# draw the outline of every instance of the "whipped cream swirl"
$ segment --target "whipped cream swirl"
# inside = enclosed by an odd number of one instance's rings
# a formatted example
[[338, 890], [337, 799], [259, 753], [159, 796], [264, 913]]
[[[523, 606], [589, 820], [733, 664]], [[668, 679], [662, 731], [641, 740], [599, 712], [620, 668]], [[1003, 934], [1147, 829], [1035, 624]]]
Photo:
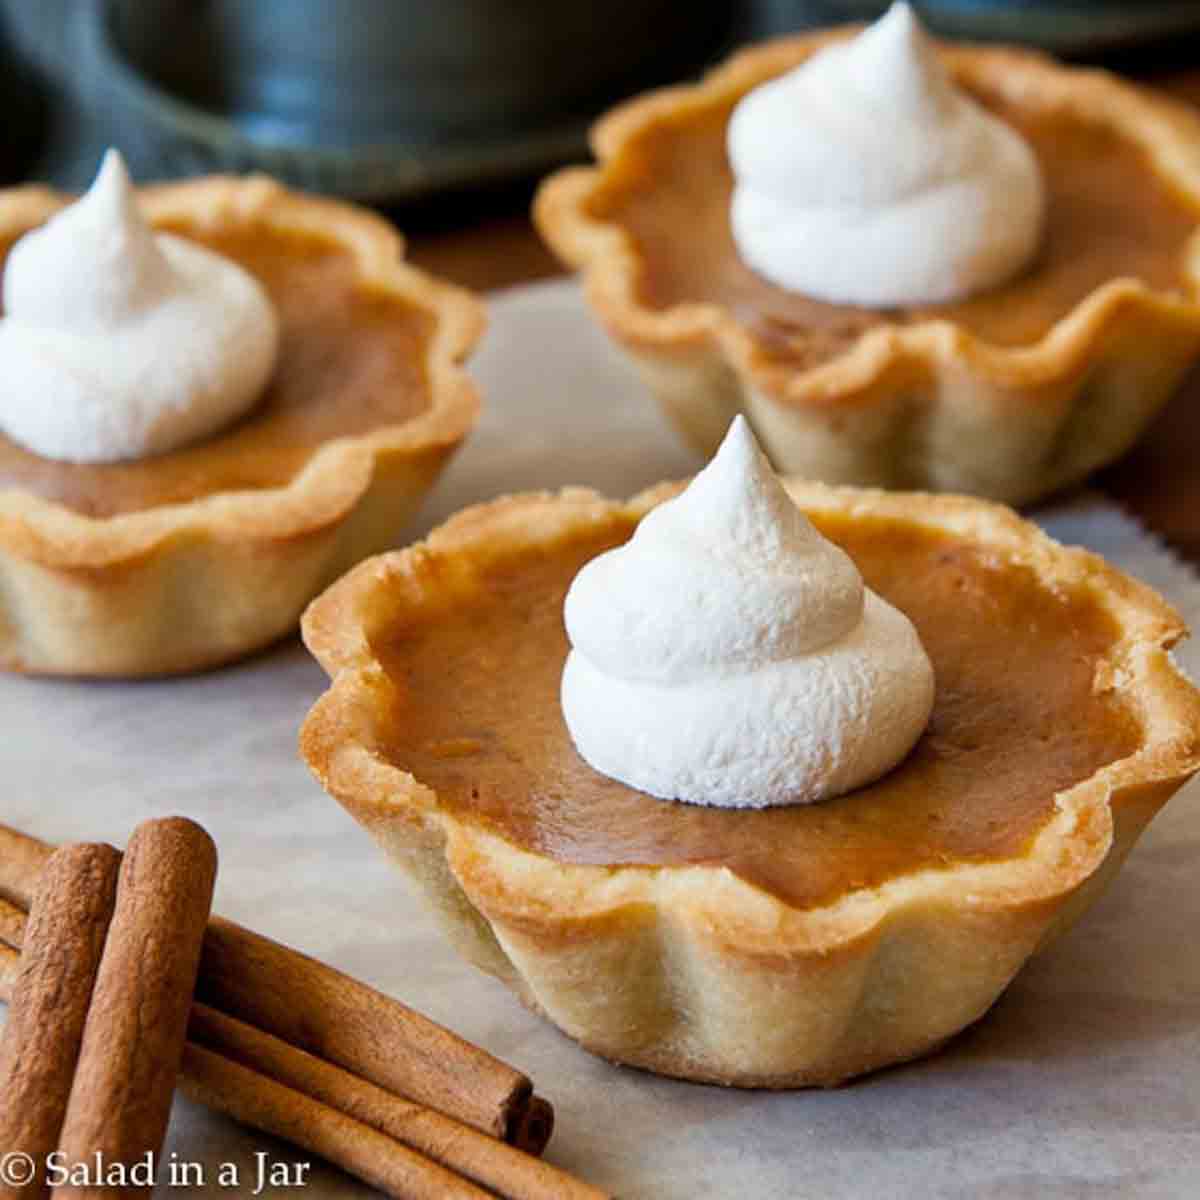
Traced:
[[1043, 225], [1044, 191], [1038, 163], [1024, 139], [955, 86], [909, 6], [896, 2], [883, 18], [854, 39], [824, 48], [792, 71], [751, 91], [736, 105], [726, 138], [735, 181], [730, 218], [738, 253], [755, 271], [782, 287], [834, 303], [887, 307], [952, 301], [1006, 282], [1026, 266], [1037, 250]]
[[681, 495], [648, 513], [629, 542], [590, 561], [576, 576], [565, 601], [565, 622], [572, 645], [560, 684], [563, 714], [578, 751], [594, 769], [657, 797], [728, 807], [760, 807], [817, 801], [844, 793], [885, 773], [906, 755], [927, 723], [933, 702], [932, 668], [910, 620], [867, 588], [849, 555], [822, 537], [790, 499], [739, 416], [716, 456]]
[[3, 282], [4, 319], [0, 320], [0, 431], [42, 457], [79, 462], [105, 462], [143, 457], [169, 451], [219, 430], [246, 412], [258, 400], [273, 369], [278, 339], [276, 315], [260, 284], [237, 264], [180, 238], [153, 232], [140, 213], [131, 183], [120, 156], [110, 150], [89, 193], [41, 227], [22, 238], [9, 254]]

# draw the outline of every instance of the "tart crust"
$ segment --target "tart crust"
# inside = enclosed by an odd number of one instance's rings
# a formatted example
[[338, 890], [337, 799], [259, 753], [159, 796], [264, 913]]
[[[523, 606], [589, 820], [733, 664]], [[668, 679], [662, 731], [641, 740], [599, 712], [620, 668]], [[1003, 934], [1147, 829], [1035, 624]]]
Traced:
[[1138, 729], [1137, 749], [1055, 796], [1054, 814], [1017, 857], [913, 871], [801, 911], [720, 866], [580, 866], [534, 852], [447, 808], [433, 790], [395, 764], [390, 680], [374, 647], [385, 633], [430, 604], [453, 604], [486, 565], [586, 538], [616, 515], [634, 520], [679, 489], [665, 484], [618, 505], [586, 490], [508, 497], [463, 511], [418, 545], [361, 563], [310, 606], [302, 622], [304, 640], [333, 680], [302, 726], [301, 750], [316, 776], [420, 887], [459, 950], [587, 1048], [613, 1060], [688, 1079], [757, 1087], [824, 1085], [927, 1053], [986, 1012], [1025, 961], [1096, 898], [1151, 817], [1200, 765], [1200, 695], [1174, 667], [1166, 651], [1185, 631], [1176, 613], [1156, 594], [1085, 551], [1060, 546], [1004, 508], [966, 498], [892, 494], [790, 481], [789, 491], [808, 512], [895, 519], [965, 538], [1001, 561], [1030, 568], [1042, 586], [1081, 592], [1113, 621], [1117, 636], [1095, 686], [1120, 688]]
[[[792, 366], [772, 356], [762, 337], [721, 304], [697, 302], [654, 308], [639, 298], [640, 250], [626, 228], [592, 214], [591, 204], [641, 133], [665, 120], [685, 120], [727, 103], [853, 30], [840, 29], [782, 39], [738, 53], [697, 85], [652, 91], [613, 110], [592, 128], [597, 167], [564, 169], [544, 182], [535, 202], [534, 219], [551, 248], [582, 273], [588, 300], [612, 335], [623, 345], [683, 438], [707, 455], [714, 452], [732, 416], [743, 410], [779, 470], [836, 483], [959, 491], [1020, 505], [1072, 484], [1125, 451], [1171, 393], [1200, 350], [1200, 237], [1190, 238], [1180, 257], [1186, 295], [1156, 291], [1135, 278], [1113, 278], [1077, 303], [1037, 341], [1016, 347], [992, 344], [949, 319], [894, 325], [885, 317], [835, 358], [812, 367]], [[957, 80], [985, 84], [1018, 102], [1029, 95], [1084, 122], [1098, 122], [1145, 152], [1148, 165], [1168, 187], [1200, 211], [1200, 119], [1181, 105], [1095, 70], [1068, 69], [1033, 51], [945, 45], [941, 50]]]
[[[360, 286], [400, 298], [430, 315], [431, 332], [423, 346], [430, 403], [409, 421], [327, 441], [283, 486], [222, 492], [104, 517], [93, 517], [20, 488], [0, 490], [0, 667], [34, 673], [109, 676], [154, 675], [210, 667], [242, 656], [292, 631], [306, 602], [353, 563], [387, 546], [478, 418], [479, 403], [475, 387], [460, 366], [484, 330], [483, 307], [470, 294], [402, 262], [403, 240], [387, 223], [361, 208], [295, 193], [266, 178], [213, 177], [140, 190], [151, 223], [201, 232], [246, 228], [331, 240], [350, 253]], [[38, 186], [0, 193], [0, 235], [24, 231], [46, 221], [72, 198]]]

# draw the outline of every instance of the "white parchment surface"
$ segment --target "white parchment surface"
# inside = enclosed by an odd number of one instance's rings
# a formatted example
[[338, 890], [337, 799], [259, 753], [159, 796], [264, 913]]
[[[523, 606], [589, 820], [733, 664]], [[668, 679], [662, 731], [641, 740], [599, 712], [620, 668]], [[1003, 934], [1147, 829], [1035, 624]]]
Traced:
[[[1192, 1199], [1200, 1195], [1200, 792], [1193, 786], [1178, 795], [1146, 834], [1111, 890], [1077, 927], [1022, 973], [987, 1018], [932, 1059], [881, 1073], [840, 1090], [777, 1094], [737, 1092], [664, 1080], [597, 1061], [522, 1008], [502, 986], [465, 964], [444, 944], [408, 886], [310, 776], [295, 752], [296, 728], [324, 685], [324, 676], [295, 640], [242, 665], [194, 678], [129, 685], [0, 677], [1, 819], [44, 838], [126, 840], [134, 823], [153, 814], [184, 813], [206, 824], [221, 849], [216, 909], [384, 989], [526, 1071], [557, 1108], [558, 1127], [546, 1157], [623, 1197], [1087, 1198]], [[590, 321], [574, 284], [554, 283], [496, 296], [487, 341], [472, 365], [485, 393], [485, 417], [403, 541], [464, 505], [507, 491], [587, 483], [615, 496], [694, 471], [701, 464], [676, 441], [645, 392]], [[1037, 515], [1059, 539], [1086, 544], [1161, 590], [1200, 628], [1200, 587], [1195, 578], [1111, 506], [1087, 496]], [[209, 1182], [185, 1194], [229, 1197], [253, 1192], [257, 1151], [290, 1162], [310, 1157], [179, 1101], [165, 1153], [205, 1166]], [[316, 1161], [305, 1189], [264, 1195], [369, 1196], [370, 1189]], [[236, 1166], [242, 1185], [218, 1187], [216, 1167]], [[1200, 676], [1200, 643], [1182, 649], [1179, 658]]]

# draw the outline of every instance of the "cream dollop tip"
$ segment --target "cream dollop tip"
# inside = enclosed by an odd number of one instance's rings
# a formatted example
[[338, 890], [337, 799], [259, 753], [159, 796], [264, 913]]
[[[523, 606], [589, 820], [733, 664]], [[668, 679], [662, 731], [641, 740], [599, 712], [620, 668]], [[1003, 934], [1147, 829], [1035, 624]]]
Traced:
[[957, 84], [909, 5], [897, 2], [880, 20], [855, 37], [821, 48], [795, 68], [750, 90], [735, 106], [726, 134], [734, 181], [729, 220], [739, 256], [756, 272], [783, 288], [830, 302], [881, 308], [949, 302], [998, 286], [1025, 269], [1039, 247], [1044, 219], [1044, 187], [1036, 155], [1015, 128], [994, 115]]
[[580, 755], [598, 771], [660, 798], [735, 808], [811, 802], [837, 795], [879, 776], [905, 756], [929, 718], [933, 696], [933, 670], [909, 619], [866, 588], [851, 557], [823, 536], [791, 500], [759, 449], [745, 421], [737, 419], [714, 459], [679, 496], [648, 513], [628, 543], [593, 559], [578, 573], [566, 597], [564, 616], [571, 647], [561, 681], [563, 716]]
[[16, 243], [6, 262], [3, 283], [4, 318], [0, 319], [0, 430], [41, 457], [74, 462], [108, 462], [141, 458], [173, 450], [220, 430], [249, 410], [261, 396], [274, 365], [278, 342], [278, 320], [266, 292], [251, 274], [232, 261], [192, 241], [155, 231], [147, 222], [120, 154], [109, 150], [88, 193]]

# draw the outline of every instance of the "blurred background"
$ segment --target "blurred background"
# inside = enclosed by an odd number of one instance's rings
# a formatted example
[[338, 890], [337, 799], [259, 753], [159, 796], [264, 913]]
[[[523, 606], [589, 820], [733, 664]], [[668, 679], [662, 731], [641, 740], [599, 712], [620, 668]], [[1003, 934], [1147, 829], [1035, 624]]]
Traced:
[[[584, 155], [587, 121], [616, 100], [651, 85], [691, 76], [737, 43], [804, 26], [873, 18], [887, 6], [867, 0], [616, 0], [550, 3], [541, 0], [197, 0], [0, 0], [0, 98], [5, 116], [0, 172], [3, 182], [36, 177], [75, 190], [87, 184], [105, 145], [119, 145], [138, 179], [162, 178], [221, 170], [263, 170], [299, 186], [371, 202], [386, 208], [529, 178], [559, 162]], [[1073, 57], [1098, 58], [1153, 52], [1155, 63], [1193, 51], [1200, 31], [1200, 2], [928, 0], [916, 5], [934, 28], [954, 35], [1027, 41]]]
[[[887, 8], [884, 0], [366, 0], [0, 0], [0, 184], [38, 178], [75, 191], [88, 184], [104, 147], [115, 143], [141, 181], [215, 171], [264, 171], [294, 185], [371, 203], [405, 231], [408, 257], [420, 266], [480, 292], [522, 284], [562, 274], [562, 267], [530, 226], [528, 211], [535, 181], [560, 162], [586, 157], [586, 127], [597, 112], [647, 86], [694, 76], [741, 42], [808, 26], [871, 19]], [[945, 34], [1037, 44], [1066, 57], [1101, 64], [1200, 105], [1200, 0], [913, 0], [926, 22]], [[1136, 449], [1097, 481], [1194, 561], [1200, 561], [1200, 380], [1199, 375], [1174, 400]]]

